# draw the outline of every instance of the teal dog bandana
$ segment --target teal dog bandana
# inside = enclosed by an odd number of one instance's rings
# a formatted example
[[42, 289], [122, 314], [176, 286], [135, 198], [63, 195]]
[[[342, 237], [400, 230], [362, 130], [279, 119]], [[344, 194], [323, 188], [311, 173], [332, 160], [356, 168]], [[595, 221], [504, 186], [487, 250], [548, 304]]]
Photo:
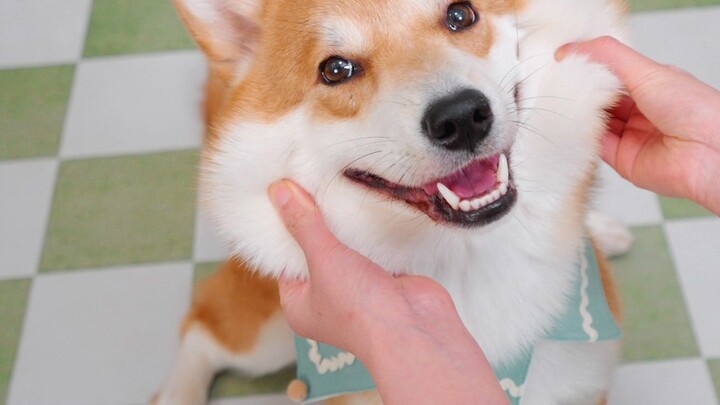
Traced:
[[[554, 329], [543, 340], [583, 342], [591, 342], [619, 340], [622, 335], [611, 313], [603, 289], [597, 258], [591, 245], [587, 243], [578, 264], [580, 276], [577, 281], [564, 316], [558, 320]], [[304, 403], [309, 403], [336, 396], [375, 389], [375, 384], [366, 368], [352, 354], [315, 341], [296, 336], [297, 364], [297, 378], [308, 386], [308, 396]], [[529, 350], [509, 364], [493, 368], [499, 382], [513, 405], [521, 404], [526, 380], [533, 356], [533, 350]]]

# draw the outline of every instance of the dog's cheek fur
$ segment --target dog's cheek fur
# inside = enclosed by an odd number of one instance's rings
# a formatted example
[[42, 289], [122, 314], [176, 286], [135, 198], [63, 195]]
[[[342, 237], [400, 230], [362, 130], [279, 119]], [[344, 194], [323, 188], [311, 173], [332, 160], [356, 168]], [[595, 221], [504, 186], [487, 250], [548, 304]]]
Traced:
[[[233, 254], [243, 258], [252, 268], [259, 269], [265, 274], [276, 278], [284, 271], [290, 275], [301, 274], [303, 269], [297, 266], [305, 261], [302, 252], [286, 231], [267, 195], [267, 188], [272, 182], [285, 178], [293, 178], [288, 159], [292, 151], [295, 134], [301, 132], [305, 126], [302, 114], [293, 114], [275, 123], [240, 123], [228, 126], [212, 147], [207, 149], [201, 165], [199, 191], [202, 206], [207, 210], [221, 237], [229, 243]], [[311, 190], [312, 183], [300, 182]]]

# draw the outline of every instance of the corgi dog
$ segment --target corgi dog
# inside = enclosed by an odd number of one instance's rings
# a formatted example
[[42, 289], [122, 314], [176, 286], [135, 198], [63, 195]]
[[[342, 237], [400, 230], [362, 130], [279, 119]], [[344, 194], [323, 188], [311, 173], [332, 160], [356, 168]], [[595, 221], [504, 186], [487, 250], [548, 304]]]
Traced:
[[[253, 376], [271, 373], [295, 362], [294, 336], [282, 314], [275, 279], [279, 276], [306, 277], [305, 256], [282, 224], [267, 196], [268, 185], [282, 178], [292, 179], [314, 196], [328, 224], [343, 243], [365, 255], [390, 272], [429, 276], [443, 285], [452, 296], [461, 317], [493, 366], [501, 368], [532, 351], [532, 361], [524, 381], [500, 381], [510, 398], [522, 396], [522, 404], [603, 404], [620, 348], [619, 340], [570, 342], [545, 339], [567, 310], [576, 285], [587, 288], [587, 275], [579, 270], [580, 256], [591, 235], [620, 251], [627, 243], [624, 232], [602, 218], [586, 221], [608, 106], [614, 102], [621, 83], [605, 68], [574, 54], [557, 63], [553, 53], [564, 43], [608, 35], [625, 37], [625, 6], [618, 0], [283, 0], [175, 0], [179, 13], [210, 63], [205, 108], [208, 129], [201, 170], [200, 190], [202, 203], [235, 256], [198, 288], [183, 326], [176, 366], [156, 398], [155, 404], [204, 404], [214, 374], [230, 367]], [[599, 272], [606, 305], [617, 320], [620, 311], [612, 277], [600, 256]], [[380, 404], [379, 395], [367, 394], [335, 398], [333, 403]], [[583, 310], [584, 330], [592, 327]]]

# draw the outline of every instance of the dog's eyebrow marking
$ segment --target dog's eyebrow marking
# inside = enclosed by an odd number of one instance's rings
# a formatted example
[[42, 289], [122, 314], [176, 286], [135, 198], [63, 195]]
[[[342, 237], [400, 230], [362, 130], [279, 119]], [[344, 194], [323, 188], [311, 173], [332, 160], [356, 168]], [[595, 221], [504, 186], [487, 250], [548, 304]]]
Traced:
[[329, 47], [339, 51], [344, 51], [361, 52], [367, 50], [369, 46], [366, 36], [361, 27], [354, 21], [346, 17], [334, 16], [328, 16], [322, 23], [322, 28], [323, 40]]

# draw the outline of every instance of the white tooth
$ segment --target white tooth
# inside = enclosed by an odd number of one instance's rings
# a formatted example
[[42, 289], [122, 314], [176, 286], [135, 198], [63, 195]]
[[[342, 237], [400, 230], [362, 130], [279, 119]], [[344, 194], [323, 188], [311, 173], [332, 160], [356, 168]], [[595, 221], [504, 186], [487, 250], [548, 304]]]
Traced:
[[507, 193], [508, 189], [508, 184], [506, 183], [501, 183], [499, 188], [500, 194], [504, 196]]
[[490, 201], [493, 202], [499, 199], [501, 194], [499, 190], [495, 190], [491, 195], [490, 193]]
[[471, 209], [471, 202], [467, 200], [464, 200], [459, 203], [459, 205], [460, 209], [465, 212], [469, 212]]
[[501, 153], [499, 161], [497, 175], [497, 179], [499, 183], [508, 183], [509, 179], [509, 171], [507, 157]]
[[477, 210], [478, 209], [482, 206], [480, 197], [471, 201], [471, 206], [473, 210]]
[[490, 197], [488, 194], [480, 199], [481, 205], [483, 207], [487, 205], [492, 201], [490, 201]]
[[458, 196], [442, 183], [436, 183], [439, 191], [443, 197], [454, 210], [458, 210], [459, 205], [460, 201], [460, 197]]

